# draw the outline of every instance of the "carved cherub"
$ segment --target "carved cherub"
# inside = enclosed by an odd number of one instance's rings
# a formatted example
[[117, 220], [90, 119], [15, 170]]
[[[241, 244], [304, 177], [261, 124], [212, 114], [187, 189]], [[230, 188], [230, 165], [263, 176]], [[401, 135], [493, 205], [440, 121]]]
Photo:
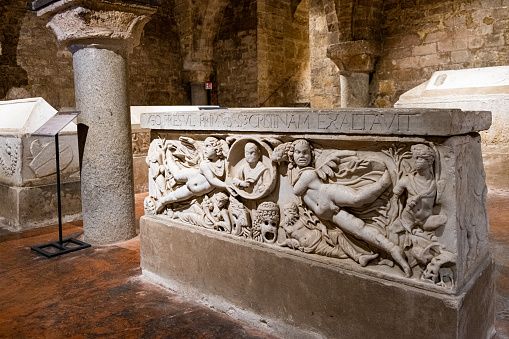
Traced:
[[242, 165], [237, 175], [233, 180], [233, 184], [237, 187], [249, 193], [258, 193], [264, 191], [271, 181], [271, 176], [269, 168], [260, 160], [261, 154], [259, 147], [255, 143], [247, 142], [244, 148], [244, 152], [246, 163]]
[[199, 168], [194, 167], [190, 168], [182, 168], [178, 166], [170, 150], [166, 151], [166, 168], [177, 182], [184, 182], [185, 184], [156, 201], [156, 211], [159, 212], [163, 210], [166, 204], [183, 201], [197, 196], [201, 196], [210, 192], [216, 188], [227, 189], [232, 195], [237, 193], [224, 182], [226, 173], [225, 168], [225, 156], [222, 145], [218, 139], [214, 137], [207, 137], [203, 144], [203, 154], [204, 160], [200, 162]]
[[433, 210], [437, 193], [437, 187], [433, 167], [435, 159], [435, 153], [431, 147], [423, 144], [416, 144], [411, 147], [412, 157], [414, 161], [413, 171], [400, 179], [393, 190], [393, 201], [397, 201], [402, 194], [406, 192], [407, 196], [406, 204], [399, 217], [399, 222], [403, 228], [410, 232], [414, 227], [419, 227], [426, 231], [433, 231], [447, 222], [447, 218], [442, 215], [434, 215]]
[[223, 192], [219, 192], [214, 195], [212, 200], [210, 204], [204, 209], [206, 217], [210, 220], [212, 224], [214, 229], [222, 231], [231, 232], [231, 221], [227, 206], [229, 199], [227, 195]]
[[[286, 155], [286, 159], [294, 164], [298, 171], [296, 176], [292, 179], [293, 189], [296, 196], [301, 197], [305, 205], [316, 214], [318, 218], [328, 221], [342, 230], [390, 254], [401, 267], [406, 277], [411, 277], [412, 271], [404, 256], [403, 251], [376, 229], [366, 225], [364, 221], [348, 212], [342, 207], [360, 207], [365, 204], [374, 202], [391, 184], [391, 178], [387, 169], [377, 182], [371, 183], [357, 189], [332, 181], [327, 180], [338, 168], [344, 157], [355, 156], [357, 152], [351, 151], [338, 151], [330, 156], [325, 164], [316, 170], [312, 165], [313, 159], [312, 149], [308, 141], [304, 139], [298, 139], [292, 143], [289, 149], [293, 156]], [[284, 144], [277, 147], [273, 154], [273, 161], [279, 162], [285, 159], [277, 148], [288, 147]]]

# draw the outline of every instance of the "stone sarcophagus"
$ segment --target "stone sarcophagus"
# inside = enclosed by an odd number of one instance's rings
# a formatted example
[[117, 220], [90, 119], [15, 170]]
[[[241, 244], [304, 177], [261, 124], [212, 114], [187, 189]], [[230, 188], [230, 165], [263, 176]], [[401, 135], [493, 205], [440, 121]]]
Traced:
[[465, 112], [457, 110], [383, 109], [314, 110], [306, 109], [231, 109], [207, 111], [142, 114], [141, 127], [151, 129], [151, 143], [146, 162], [149, 169], [149, 195], [145, 201], [145, 214], [141, 222], [141, 264], [145, 277], [206, 302], [234, 317], [250, 320], [269, 332], [286, 337], [336, 337], [341, 338], [402, 337], [486, 338], [493, 334], [493, 288], [492, 265], [488, 244], [488, 218], [486, 210], [486, 187], [478, 131], [488, 129], [492, 120], [490, 112]]
[[[35, 131], [54, 115], [58, 112], [40, 97], [8, 101], [0, 101], [0, 227], [15, 231], [54, 224], [58, 223], [57, 208], [57, 196], [55, 152], [54, 138], [30, 136]], [[81, 218], [81, 203], [78, 146], [76, 134], [76, 125], [72, 122], [60, 132], [59, 142], [62, 198], [62, 213], [65, 221], [77, 220]]]

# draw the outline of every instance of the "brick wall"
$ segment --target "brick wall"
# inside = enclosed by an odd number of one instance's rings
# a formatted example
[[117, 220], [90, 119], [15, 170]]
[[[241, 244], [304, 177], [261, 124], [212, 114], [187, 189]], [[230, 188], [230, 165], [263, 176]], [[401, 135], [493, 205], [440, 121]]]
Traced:
[[14, 0], [12, 1], [1, 1], [0, 4], [0, 99], [6, 96], [8, 90], [12, 87], [20, 87], [28, 85], [28, 77], [26, 71], [17, 64], [17, 47], [20, 35], [20, 31], [25, 11], [24, 7], [25, 1]]
[[380, 107], [390, 107], [396, 102], [401, 94], [427, 80], [435, 71], [507, 65], [509, 61], [509, 1], [505, 0], [436, 0], [431, 1], [417, 0], [387, 0], [384, 4], [384, 22], [383, 26], [384, 44], [384, 53], [378, 64], [371, 86], [372, 105]]
[[340, 107], [341, 100], [340, 91], [340, 82], [339, 71], [336, 65], [326, 56], [328, 41], [328, 27], [322, 0], [310, 0], [309, 25], [310, 53], [310, 75], [311, 79], [310, 102], [312, 108], [335, 108]]
[[158, 11], [145, 26], [140, 43], [129, 57], [130, 100], [132, 105], [190, 105], [190, 88], [188, 84], [184, 84], [182, 77], [182, 61], [176, 24], [174, 19], [170, 0], [164, 0]]
[[256, 33], [257, 29], [257, 20], [256, 15], [257, 9], [256, 0], [239, 0], [230, 2], [224, 13], [223, 19], [216, 39], [214, 51], [214, 58], [216, 69], [216, 78], [215, 82], [217, 87], [215, 103], [221, 106], [232, 107], [258, 107], [258, 77]]
[[268, 0], [258, 0], [258, 73], [259, 103], [260, 107], [281, 106], [308, 106], [310, 94], [309, 43], [309, 0], [302, 0], [298, 6], [293, 7], [291, 0], [282, 0], [277, 2]]
[[[37, 17], [36, 13], [26, 10], [26, 1], [13, 0], [0, 2], [0, 100], [4, 98], [8, 90], [13, 87], [24, 87], [32, 97], [42, 97], [50, 104], [57, 109], [74, 106], [74, 79], [71, 53], [64, 46], [59, 46], [52, 31], [45, 27], [48, 20]], [[131, 105], [182, 105], [189, 104], [187, 88], [181, 82], [181, 60], [179, 52], [179, 46], [169, 0], [164, 0], [162, 6], [145, 27], [140, 44], [129, 58], [130, 88]]]

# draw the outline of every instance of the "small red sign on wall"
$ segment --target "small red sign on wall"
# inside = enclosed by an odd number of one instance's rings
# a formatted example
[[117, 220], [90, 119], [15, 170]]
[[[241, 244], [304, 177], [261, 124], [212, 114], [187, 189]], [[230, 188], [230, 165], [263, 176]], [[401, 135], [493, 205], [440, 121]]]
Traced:
[[212, 90], [213, 86], [212, 87], [212, 82], [209, 82], [205, 83], [205, 89], [208, 90]]

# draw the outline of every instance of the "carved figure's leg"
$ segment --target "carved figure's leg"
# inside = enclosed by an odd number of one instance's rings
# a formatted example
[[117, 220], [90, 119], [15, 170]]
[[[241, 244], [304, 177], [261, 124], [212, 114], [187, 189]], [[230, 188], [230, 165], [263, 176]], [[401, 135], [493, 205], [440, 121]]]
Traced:
[[[366, 185], [358, 190], [338, 184], [332, 185], [329, 191], [333, 201], [337, 206], [352, 207], [359, 207], [363, 205], [375, 201], [391, 184], [391, 180], [389, 172], [386, 170], [380, 179], [376, 182]], [[336, 187], [341, 185], [341, 188]]]
[[194, 196], [194, 194], [186, 187], [188, 186], [182, 186], [177, 189], [176, 190], [171, 192], [157, 201], [156, 204], [156, 212], [161, 212], [164, 208], [165, 205], [169, 203], [181, 201], [188, 199]]
[[412, 275], [412, 271], [407, 261], [404, 259], [403, 252], [400, 248], [386, 238], [374, 228], [366, 227], [364, 222], [360, 219], [355, 217], [344, 210], [340, 210], [337, 214], [333, 216], [333, 222], [345, 231], [371, 244], [376, 247], [385, 251], [390, 254], [393, 258], [401, 267], [404, 272], [406, 277], [410, 277]]
[[198, 169], [192, 168], [186, 169], [188, 168], [180, 168], [175, 161], [173, 156], [170, 151], [167, 151], [166, 161], [165, 165], [168, 170], [177, 181], [186, 181], [190, 178], [198, 173], [199, 173]]

